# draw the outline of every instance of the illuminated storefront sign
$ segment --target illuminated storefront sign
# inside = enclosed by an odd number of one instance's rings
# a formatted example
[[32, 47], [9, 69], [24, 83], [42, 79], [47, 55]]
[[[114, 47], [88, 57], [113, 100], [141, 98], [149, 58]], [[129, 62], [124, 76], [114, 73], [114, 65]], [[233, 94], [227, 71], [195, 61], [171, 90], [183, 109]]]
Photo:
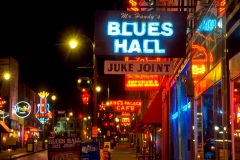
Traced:
[[112, 106], [115, 111], [120, 112], [133, 112], [137, 110], [142, 107], [142, 101], [140, 100], [109, 100], [108, 103], [109, 101], [109, 106]]
[[29, 116], [29, 115], [31, 112], [31, 107], [29, 103], [25, 101], [21, 101], [19, 102], [14, 106], [15, 114], [20, 118], [24, 118], [28, 116]]
[[49, 93], [43, 91], [43, 92], [38, 93], [38, 94], [40, 97], [40, 104], [38, 104], [38, 110], [36, 114], [35, 115], [36, 118], [42, 123], [46, 122], [50, 119], [48, 118], [52, 118], [52, 115], [50, 111], [49, 110], [49, 104], [47, 102], [47, 95], [48, 97]]
[[[160, 79], [160, 75], [154, 75], [156, 74], [151, 75], [151, 74], [146, 75], [142, 74], [126, 74], [125, 77], [125, 90], [159, 90], [160, 88], [160, 83], [159, 85]], [[130, 57], [125, 57], [125, 61], [130, 62], [145, 62], [147, 63], [156, 62], [160, 63], [158, 62], [164, 61], [164, 58], [157, 57], [153, 59], [151, 59], [148, 57], [135, 57], [134, 59], [130, 59]]]
[[126, 126], [130, 125], [130, 118], [122, 118], [121, 121], [121, 125]]
[[195, 53], [192, 59], [192, 71], [193, 77], [197, 75], [201, 75], [205, 73], [206, 71], [207, 56], [206, 49], [204, 47], [197, 45], [192, 45], [192, 49], [197, 51], [197, 53]]
[[198, 30], [198, 32], [206, 31], [204, 32], [210, 32], [214, 29], [217, 24], [217, 20], [214, 18], [204, 18], [197, 30]]
[[126, 75], [125, 76], [125, 90], [159, 90], [160, 88], [160, 76], [158, 75], [138, 75], [132, 74], [128, 74]]
[[152, 63], [144, 62], [134, 62], [116, 61], [104, 61], [104, 74], [151, 74], [172, 75], [173, 73], [173, 63], [171, 62], [150, 62]]
[[156, 11], [142, 12], [118, 11], [112, 10], [114, 11], [96, 11], [95, 20], [95, 55], [118, 55], [151, 56], [174, 57], [186, 57], [186, 44], [185, 40], [186, 32], [186, 12], [160, 12]]

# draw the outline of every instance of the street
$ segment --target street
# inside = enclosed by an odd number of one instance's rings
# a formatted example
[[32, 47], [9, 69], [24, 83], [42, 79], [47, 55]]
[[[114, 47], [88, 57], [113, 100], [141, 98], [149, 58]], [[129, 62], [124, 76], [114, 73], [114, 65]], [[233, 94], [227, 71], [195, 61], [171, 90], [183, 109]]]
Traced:
[[47, 154], [47, 150], [46, 150], [44, 151], [43, 151], [32, 154], [18, 158], [15, 159], [17, 160], [48, 160]]
[[[135, 160], [139, 159], [136, 157], [136, 151], [134, 148], [130, 147], [129, 143], [125, 142], [118, 145], [111, 151], [111, 159], [114, 160]], [[20, 151], [12, 152], [11, 154], [11, 158], [7, 157], [9, 158], [2, 158], [4, 157], [4, 154], [8, 154], [10, 155], [10, 153], [2, 153], [0, 155], [0, 160], [8, 160], [12, 159], [21, 160], [48, 160], [48, 152], [47, 150], [35, 152], [36, 153], [28, 153], [24, 151], [26, 150], [22, 150], [22, 153], [18, 152]], [[6, 157], [6, 155], [5, 156]]]

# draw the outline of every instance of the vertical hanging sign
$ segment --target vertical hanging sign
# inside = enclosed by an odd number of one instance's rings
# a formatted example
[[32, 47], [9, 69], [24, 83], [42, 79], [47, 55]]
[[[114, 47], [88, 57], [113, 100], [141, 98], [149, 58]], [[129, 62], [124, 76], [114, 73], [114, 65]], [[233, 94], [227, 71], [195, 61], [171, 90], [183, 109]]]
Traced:
[[42, 123], [46, 122], [50, 119], [48, 118], [52, 118], [52, 115], [50, 111], [49, 110], [49, 104], [47, 102], [47, 98], [49, 94], [50, 93], [48, 93], [44, 91], [37, 94], [40, 96], [40, 104], [38, 104], [38, 110], [36, 114], [35, 115], [36, 118]]

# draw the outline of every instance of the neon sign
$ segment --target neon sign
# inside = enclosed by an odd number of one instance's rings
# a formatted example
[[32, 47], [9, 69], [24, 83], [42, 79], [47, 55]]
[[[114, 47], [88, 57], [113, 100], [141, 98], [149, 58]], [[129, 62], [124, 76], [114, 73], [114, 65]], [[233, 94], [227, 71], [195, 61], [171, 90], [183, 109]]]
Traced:
[[0, 98], [0, 108], [3, 108], [3, 105], [7, 102], [3, 100], [2, 100], [1, 96]]
[[[160, 75], [151, 75], [129, 74], [125, 74], [125, 90], [159, 90], [160, 88], [160, 83], [159, 85], [160, 79]], [[130, 60], [129, 57], [125, 57], [125, 61], [132, 62], [141, 62], [143, 61], [151, 63], [152, 62], [160, 62], [161, 58], [157, 57], [156, 59], [150, 59], [147, 57], [143, 57], [145, 58], [138, 57], [134, 60]]]
[[193, 76], [196, 75], [201, 75], [205, 73], [206, 71], [206, 66], [207, 58], [206, 60], [207, 56], [206, 49], [204, 47], [196, 45], [192, 45], [192, 48], [193, 50], [196, 49], [201, 52], [197, 53], [193, 56], [192, 63], [193, 63], [192, 66], [192, 72]]
[[[173, 29], [173, 24], [169, 22], [163, 22], [160, 26], [160, 22], [142, 22], [139, 26], [139, 22], [128, 23], [130, 22], [122, 22], [122, 25], [118, 22], [108, 22], [108, 31], [107, 35], [110, 36], [118, 36], [120, 35], [124, 37], [125, 36], [134, 36], [132, 35], [139, 36], [145, 36], [143, 35], [152, 36], [164, 36], [169, 37], [167, 36], [172, 36], [174, 32]], [[166, 52], [165, 49], [161, 49], [160, 46], [160, 40], [158, 39], [151, 40], [149, 39], [143, 39], [141, 43], [138, 39], [132, 39], [130, 43], [129, 44], [128, 39], [122, 38], [124, 39], [116, 39], [118, 38], [114, 39], [114, 53], [120, 53], [120, 49], [122, 53], [134, 53], [132, 52], [141, 53], [155, 53], [162, 54]], [[140, 28], [142, 29], [139, 33], [138, 29]], [[132, 30], [128, 29], [128, 27], [129, 29], [131, 25]], [[150, 46], [152, 43], [152, 47]]]
[[20, 118], [24, 118], [28, 116], [29, 116], [29, 115], [31, 112], [31, 107], [29, 103], [25, 101], [21, 101], [19, 102], [14, 106], [15, 114]]
[[185, 37], [186, 31], [186, 12], [160, 12], [156, 11], [142, 12], [118, 11], [96, 11], [95, 19], [95, 23], [97, 27], [95, 27], [95, 55], [140, 55], [154, 56], [158, 55], [168, 57], [185, 57], [186, 55], [185, 51], [186, 47], [185, 41], [179, 40]]
[[112, 106], [115, 111], [120, 112], [135, 112], [133, 111], [137, 110], [142, 107], [142, 101], [140, 100], [109, 100], [108, 103], [109, 101], [109, 106]]
[[139, 11], [138, 7], [137, 9], [137, 4], [136, 0], [129, 0], [129, 4], [131, 5], [130, 9], [133, 11]]
[[158, 75], [136, 75], [128, 74], [130, 75], [125, 75], [125, 90], [159, 90], [160, 88], [160, 83], [159, 85], [160, 80], [160, 76]]
[[130, 118], [122, 118], [121, 121], [121, 125], [127, 126], [130, 125]]
[[99, 108], [100, 112], [102, 110], [106, 110], [106, 103], [105, 105], [102, 101], [100, 105], [99, 106]]
[[44, 123], [48, 121], [50, 117], [51, 119], [52, 117], [52, 115], [50, 111], [49, 110], [49, 104], [47, 102], [47, 96], [50, 94], [48, 93], [43, 91], [43, 92], [38, 93], [38, 94], [40, 97], [40, 104], [38, 104], [38, 110], [36, 114], [35, 115], [36, 118], [42, 123]]
[[217, 24], [217, 20], [216, 19], [208, 18], [204, 18], [197, 30], [199, 31], [197, 32], [207, 31], [205, 32], [210, 32], [214, 29]]

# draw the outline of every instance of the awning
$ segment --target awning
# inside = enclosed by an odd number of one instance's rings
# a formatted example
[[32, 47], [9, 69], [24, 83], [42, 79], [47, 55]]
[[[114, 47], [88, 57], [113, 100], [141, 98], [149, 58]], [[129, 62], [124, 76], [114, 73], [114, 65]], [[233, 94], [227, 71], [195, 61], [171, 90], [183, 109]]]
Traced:
[[158, 124], [162, 123], [162, 117], [161, 104], [160, 106], [161, 102], [161, 92], [158, 92], [154, 99], [147, 110], [146, 111], [141, 121], [142, 124]]
[[10, 133], [11, 131], [11, 129], [6, 125], [4, 121], [0, 121], [0, 132], [5, 133]]
[[135, 126], [134, 129], [134, 134], [140, 133], [144, 133], [144, 129], [141, 128], [141, 126]]

